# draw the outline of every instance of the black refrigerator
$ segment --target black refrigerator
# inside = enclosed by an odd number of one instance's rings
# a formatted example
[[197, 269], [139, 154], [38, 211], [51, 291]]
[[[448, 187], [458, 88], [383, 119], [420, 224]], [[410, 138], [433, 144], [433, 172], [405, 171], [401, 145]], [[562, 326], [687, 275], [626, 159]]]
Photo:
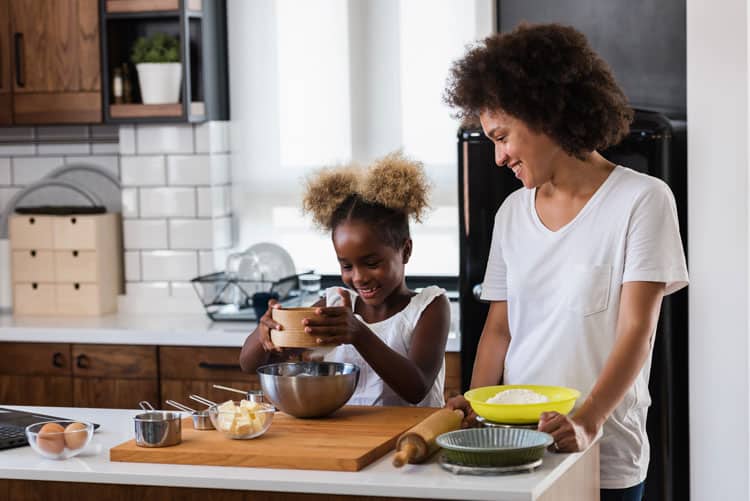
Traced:
[[[684, 289], [664, 299], [656, 335], [649, 389], [653, 400], [648, 414], [647, 429], [651, 446], [651, 458], [644, 499], [651, 501], [689, 500], [688, 363], [688, 292]], [[478, 300], [489, 252], [495, 213], [506, 196], [522, 186], [510, 170], [495, 166], [493, 145], [479, 129], [463, 128], [458, 133], [460, 264], [459, 276], [462, 386], [465, 391], [469, 387], [476, 349], [489, 306]], [[601, 153], [610, 161], [660, 178], [669, 184], [675, 196], [684, 250], [687, 254], [687, 155], [686, 124], [684, 117], [645, 110], [637, 110], [628, 136], [618, 145]]]

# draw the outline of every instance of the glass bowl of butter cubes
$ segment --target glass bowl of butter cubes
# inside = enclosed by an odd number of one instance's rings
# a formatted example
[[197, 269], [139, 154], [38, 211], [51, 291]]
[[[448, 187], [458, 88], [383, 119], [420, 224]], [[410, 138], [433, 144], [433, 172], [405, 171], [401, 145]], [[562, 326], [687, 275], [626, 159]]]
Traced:
[[214, 427], [228, 437], [234, 439], [252, 439], [264, 434], [270, 426], [276, 409], [270, 404], [263, 402], [244, 400], [238, 401], [231, 400], [209, 407], [209, 415]]

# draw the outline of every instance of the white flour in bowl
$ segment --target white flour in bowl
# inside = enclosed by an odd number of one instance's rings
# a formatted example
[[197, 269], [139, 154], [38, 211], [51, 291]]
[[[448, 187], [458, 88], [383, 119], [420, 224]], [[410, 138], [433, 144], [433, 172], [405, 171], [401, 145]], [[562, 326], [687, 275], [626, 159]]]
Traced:
[[545, 403], [549, 401], [548, 397], [534, 391], [526, 389], [508, 389], [499, 392], [495, 395], [487, 400], [486, 403], [497, 404], [532, 404]]

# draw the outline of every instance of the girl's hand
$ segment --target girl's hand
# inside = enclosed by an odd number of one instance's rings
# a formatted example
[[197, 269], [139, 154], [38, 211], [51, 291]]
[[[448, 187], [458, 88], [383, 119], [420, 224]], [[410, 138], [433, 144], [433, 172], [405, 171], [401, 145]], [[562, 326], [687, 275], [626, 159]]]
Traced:
[[342, 306], [320, 307], [316, 309], [317, 318], [305, 318], [303, 322], [305, 332], [316, 337], [319, 344], [356, 344], [357, 339], [368, 329], [354, 315], [352, 308], [350, 294], [346, 291], [340, 288], [340, 294], [343, 302]]
[[597, 427], [589, 427], [578, 421], [575, 417], [571, 417], [555, 412], [546, 412], [541, 414], [538, 426], [538, 430], [543, 432], [550, 433], [555, 441], [549, 449], [555, 452], [577, 452], [585, 450], [592, 442], [598, 432]]
[[458, 395], [451, 398], [446, 402], [446, 408], [453, 410], [460, 409], [464, 412], [464, 417], [461, 424], [461, 428], [477, 427], [477, 422], [476, 420], [477, 416], [467, 400], [462, 395]]
[[278, 353], [282, 351], [282, 349], [273, 344], [270, 335], [270, 329], [282, 330], [283, 327], [272, 319], [271, 314], [272, 310], [282, 307], [275, 298], [268, 301], [268, 308], [265, 314], [260, 318], [258, 331], [260, 344], [266, 352], [274, 352]]

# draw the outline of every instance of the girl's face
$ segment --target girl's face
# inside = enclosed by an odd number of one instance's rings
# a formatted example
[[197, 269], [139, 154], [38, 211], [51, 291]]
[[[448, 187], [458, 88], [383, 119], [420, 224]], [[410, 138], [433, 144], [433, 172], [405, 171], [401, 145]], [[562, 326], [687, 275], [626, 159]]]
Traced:
[[495, 161], [498, 166], [505, 166], [511, 169], [527, 189], [537, 187], [551, 180], [555, 163], [564, 155], [564, 151], [546, 134], [535, 132], [528, 128], [524, 122], [501, 111], [485, 111], [480, 114], [480, 120], [484, 133], [495, 144]]
[[405, 286], [404, 277], [405, 263], [408, 261], [412, 243], [408, 240], [403, 249], [398, 250], [383, 242], [369, 224], [351, 219], [340, 224], [333, 230], [333, 242], [340, 265], [342, 280], [347, 286], [355, 290], [367, 305], [378, 305], [383, 303], [396, 291]]

